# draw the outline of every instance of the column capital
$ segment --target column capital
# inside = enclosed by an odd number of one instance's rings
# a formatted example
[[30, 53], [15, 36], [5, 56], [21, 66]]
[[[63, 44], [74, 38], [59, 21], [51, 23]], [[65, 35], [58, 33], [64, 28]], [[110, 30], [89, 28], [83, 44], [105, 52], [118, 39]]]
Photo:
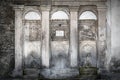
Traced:
[[50, 11], [51, 10], [51, 6], [49, 5], [43, 5], [39, 7], [41, 8], [40, 9], [43, 11]]
[[16, 10], [23, 10], [24, 9], [24, 5], [13, 5], [13, 9]]
[[71, 6], [69, 7], [71, 12], [78, 12], [79, 7], [77, 6]]

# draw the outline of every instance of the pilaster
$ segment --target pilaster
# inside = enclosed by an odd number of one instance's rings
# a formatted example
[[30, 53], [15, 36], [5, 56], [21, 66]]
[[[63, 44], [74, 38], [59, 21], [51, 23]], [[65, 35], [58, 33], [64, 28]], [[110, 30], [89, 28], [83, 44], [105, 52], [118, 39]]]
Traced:
[[50, 46], [49, 33], [50, 35], [49, 30], [49, 16], [50, 6], [49, 5], [47, 6], [41, 6], [42, 14], [42, 65], [43, 67], [47, 67], [48, 68], [50, 64]]
[[106, 41], [106, 34], [107, 30], [106, 19], [106, 10], [107, 10], [105, 6], [97, 6], [98, 14], [98, 67], [101, 68], [105, 68], [106, 60], [105, 61], [106, 57], [105, 59], [107, 46]]
[[23, 55], [22, 57], [23, 53], [22, 55], [23, 51], [23, 36], [22, 31], [23, 33], [22, 29], [23, 31], [22, 22], [22, 11], [24, 7], [25, 6], [20, 6], [16, 5], [18, 6], [14, 6], [15, 14], [15, 67], [13, 75], [16, 76], [22, 76], [23, 72], [22, 74], [22, 61], [23, 63], [22, 59]]
[[70, 63], [71, 67], [77, 67], [78, 63], [78, 7], [70, 7]]

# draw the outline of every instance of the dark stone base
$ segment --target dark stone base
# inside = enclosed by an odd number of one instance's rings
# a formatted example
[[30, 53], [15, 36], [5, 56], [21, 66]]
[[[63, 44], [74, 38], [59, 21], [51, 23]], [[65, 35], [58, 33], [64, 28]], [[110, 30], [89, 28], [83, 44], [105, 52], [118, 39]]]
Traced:
[[79, 70], [79, 76], [80, 80], [89, 80], [87, 79], [92, 80], [96, 80], [97, 78], [97, 71], [98, 71], [96, 67], [81, 67]]
[[84, 79], [83, 78], [79, 78], [79, 76], [74, 77], [72, 78], [58, 79], [48, 79], [41, 76], [38, 78], [0, 78], [0, 80], [115, 80], [120, 80], [120, 75], [119, 77], [120, 73], [107, 73], [105, 74], [98, 74], [96, 79], [92, 79], [95, 78], [91, 76], [85, 77], [84, 78]]
[[40, 71], [40, 74], [44, 76], [45, 78], [52, 79], [65, 79], [77, 76], [78, 75], [79, 75], [78, 69], [64, 68], [66, 69], [57, 69], [51, 68], [53, 69], [45, 69]]

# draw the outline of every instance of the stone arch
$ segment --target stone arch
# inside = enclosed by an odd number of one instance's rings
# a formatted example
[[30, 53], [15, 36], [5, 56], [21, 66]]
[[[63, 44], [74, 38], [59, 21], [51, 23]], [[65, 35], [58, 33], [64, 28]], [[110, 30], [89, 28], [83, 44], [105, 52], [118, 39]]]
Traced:
[[[69, 19], [69, 12], [68, 8], [54, 8], [51, 12], [50, 16], [51, 14], [50, 19], [52, 19], [52, 16], [57, 13], [59, 14], [59, 12], [62, 12], [60, 14], [62, 14], [66, 16], [66, 19]], [[65, 19], [64, 17], [63, 19]], [[59, 17], [59, 19], [60, 19], [60, 18]], [[62, 18], [61, 17], [61, 19], [62, 19]]]
[[86, 19], [92, 19], [97, 20], [97, 16], [91, 11], [86, 11], [82, 12], [83, 13], [79, 16], [79, 20]]
[[33, 11], [31, 11], [27, 13], [24, 17], [25, 20], [40, 20], [41, 19], [41, 15], [40, 17], [39, 14]]
[[24, 10], [22, 15], [23, 15], [22, 19], [25, 20], [25, 16], [30, 13], [32, 12], [32, 13], [37, 15], [38, 16], [40, 17], [36, 20], [41, 20], [41, 13], [38, 9], [29, 7], [26, 7]]
[[82, 50], [82, 48], [85, 48], [83, 47], [88, 46], [92, 48], [96, 48], [95, 44], [96, 45], [94, 42], [90, 41], [83, 41], [83, 43], [81, 43], [81, 45], [80, 49]]
[[94, 46], [87, 43], [88, 44], [83, 45], [83, 47], [82, 47], [84, 52], [88, 53], [88, 51], [89, 53], [91, 49], [95, 47]]
[[98, 15], [97, 6], [93, 5], [90, 5], [86, 6], [80, 6], [79, 11], [79, 15], [80, 17], [83, 12], [88, 11], [93, 12], [91, 13], [95, 14], [95, 15], [98, 20]]

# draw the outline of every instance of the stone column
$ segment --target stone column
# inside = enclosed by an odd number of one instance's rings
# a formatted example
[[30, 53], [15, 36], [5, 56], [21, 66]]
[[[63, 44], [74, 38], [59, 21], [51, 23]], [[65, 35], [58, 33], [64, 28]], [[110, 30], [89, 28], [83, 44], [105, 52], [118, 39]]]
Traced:
[[78, 8], [76, 7], [70, 7], [70, 63], [71, 67], [77, 67], [78, 63]]
[[15, 68], [13, 74], [15, 76], [22, 76], [22, 59], [23, 47], [23, 43], [22, 38], [23, 40], [23, 34], [22, 36], [23, 32], [22, 21], [22, 14], [23, 6], [14, 6], [15, 14]]
[[105, 67], [105, 63], [106, 59], [105, 61], [106, 57], [105, 59], [106, 53], [106, 47], [107, 49], [106, 40], [106, 31], [107, 33], [106, 27], [107, 29], [106, 22], [106, 7], [104, 6], [100, 6], [102, 7], [98, 7], [98, 67], [100, 68], [104, 68]]
[[43, 67], [47, 67], [48, 68], [50, 64], [49, 60], [50, 62], [50, 53], [49, 46], [50, 48], [49, 43], [50, 45], [49, 40], [50, 42], [49, 38], [50, 34], [49, 36], [49, 24], [50, 26], [49, 21], [49, 14], [50, 6], [41, 6], [42, 14], [42, 65]]

